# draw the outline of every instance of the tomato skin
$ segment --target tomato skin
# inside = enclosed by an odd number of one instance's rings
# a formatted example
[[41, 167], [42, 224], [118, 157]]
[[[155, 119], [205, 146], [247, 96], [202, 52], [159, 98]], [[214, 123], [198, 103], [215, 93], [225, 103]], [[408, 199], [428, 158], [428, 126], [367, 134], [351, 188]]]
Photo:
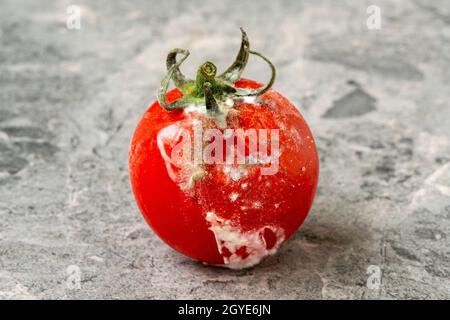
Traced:
[[[234, 268], [247, 267], [258, 263], [263, 256], [272, 253], [298, 229], [308, 214], [317, 188], [319, 166], [317, 152], [312, 135], [305, 121], [295, 107], [285, 97], [270, 89], [256, 101], [242, 102], [235, 101], [234, 107], [226, 116], [226, 127], [234, 129], [279, 129], [279, 143], [281, 152], [278, 172], [273, 175], [262, 175], [258, 165], [246, 167], [244, 175], [230, 178], [224, 165], [206, 164], [202, 166], [202, 174], [188, 189], [175, 180], [162, 153], [160, 136], [162, 131], [175, 124], [186, 123], [188, 132], [193, 121], [200, 121], [204, 127], [216, 127], [215, 122], [209, 120], [207, 115], [188, 114], [184, 111], [166, 111], [155, 101], [142, 117], [132, 138], [129, 157], [129, 163], [131, 186], [140, 210], [148, 223], [158, 236], [174, 249], [189, 257], [209, 264], [224, 265]], [[234, 84], [241, 88], [257, 88], [261, 85], [251, 80], [240, 80]], [[167, 94], [168, 103], [183, 96], [177, 88]]]

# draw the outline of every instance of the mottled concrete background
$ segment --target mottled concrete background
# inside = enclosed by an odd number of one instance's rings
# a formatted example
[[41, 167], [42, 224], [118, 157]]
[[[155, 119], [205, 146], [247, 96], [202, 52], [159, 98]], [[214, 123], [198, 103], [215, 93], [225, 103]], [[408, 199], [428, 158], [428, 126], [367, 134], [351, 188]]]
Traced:
[[[450, 298], [450, 279], [450, 2], [442, 1], [214, 1], [35, 1], [1, 0], [0, 5], [0, 298], [266, 298], [283, 299]], [[127, 153], [132, 130], [154, 96], [165, 71], [164, 62], [167, 51], [174, 47], [190, 48], [191, 54], [184, 70], [189, 74], [208, 57], [222, 69], [230, 63], [238, 49], [241, 25], [246, 28], [253, 48], [272, 58], [280, 74], [274, 87], [294, 101], [311, 125], [321, 157], [321, 177], [314, 207], [305, 224], [280, 252], [253, 269], [238, 272], [203, 266], [172, 251], [151, 232], [138, 211], [130, 191], [127, 169]], [[82, 7], [81, 30], [66, 29], [66, 7], [72, 3]], [[382, 30], [368, 30], [366, 7], [373, 2], [382, 9]], [[268, 75], [258, 60], [252, 60], [246, 77], [264, 80]], [[67, 267], [75, 264], [81, 273], [80, 289], [73, 288]], [[367, 281], [376, 278], [381, 271], [381, 286], [367, 286]]]

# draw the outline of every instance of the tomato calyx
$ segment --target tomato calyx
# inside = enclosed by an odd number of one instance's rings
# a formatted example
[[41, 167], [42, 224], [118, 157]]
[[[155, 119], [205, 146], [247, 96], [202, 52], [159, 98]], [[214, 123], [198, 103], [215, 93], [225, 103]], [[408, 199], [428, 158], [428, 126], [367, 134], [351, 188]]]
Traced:
[[[170, 51], [167, 57], [166, 64], [168, 72], [162, 81], [158, 94], [158, 100], [161, 106], [169, 111], [183, 109], [189, 106], [205, 106], [210, 113], [220, 113], [218, 102], [220, 103], [234, 97], [259, 96], [268, 91], [272, 86], [275, 80], [276, 74], [276, 70], [271, 61], [260, 53], [250, 50], [249, 40], [245, 31], [241, 28], [242, 37], [240, 50], [231, 66], [226, 69], [223, 73], [217, 76], [217, 68], [212, 62], [208, 61], [204, 62], [198, 69], [195, 80], [188, 79], [180, 72], [180, 65], [186, 60], [189, 55], [189, 50], [176, 48]], [[271, 76], [269, 82], [261, 87], [256, 89], [248, 89], [238, 88], [234, 85], [239, 79], [247, 64], [248, 60], [250, 54], [258, 56], [268, 64], [271, 70]], [[170, 80], [172, 80], [177, 88], [183, 93], [182, 97], [170, 103], [166, 103], [166, 96]], [[177, 61], [177, 55], [182, 55], [181, 59]]]

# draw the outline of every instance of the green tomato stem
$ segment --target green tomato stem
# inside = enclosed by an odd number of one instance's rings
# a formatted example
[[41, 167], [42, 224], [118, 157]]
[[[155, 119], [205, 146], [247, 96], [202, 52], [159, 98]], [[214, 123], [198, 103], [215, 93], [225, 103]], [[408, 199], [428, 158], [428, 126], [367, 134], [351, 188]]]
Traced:
[[[191, 104], [198, 104], [203, 103], [210, 112], [219, 112], [218, 105], [216, 99], [223, 99], [232, 96], [258, 96], [268, 91], [272, 86], [275, 80], [276, 74], [276, 69], [270, 60], [258, 52], [250, 51], [248, 38], [244, 30], [241, 28], [242, 35], [241, 46], [238, 54], [233, 64], [223, 73], [216, 77], [217, 68], [212, 62], [208, 61], [204, 62], [198, 69], [195, 81], [187, 78], [182, 74], [179, 68], [189, 55], [189, 51], [182, 49], [175, 49], [169, 52], [167, 57], [166, 64], [168, 71], [161, 84], [158, 94], [158, 99], [161, 106], [167, 110], [171, 110], [182, 109]], [[233, 85], [240, 77], [245, 68], [250, 53], [261, 58], [268, 64], [271, 69], [271, 78], [267, 84], [258, 89], [243, 89], [237, 88]], [[176, 87], [183, 93], [183, 97], [171, 103], [166, 103], [166, 95], [169, 83], [172, 78]], [[175, 60], [178, 54], [182, 54], [183, 56], [180, 61]]]

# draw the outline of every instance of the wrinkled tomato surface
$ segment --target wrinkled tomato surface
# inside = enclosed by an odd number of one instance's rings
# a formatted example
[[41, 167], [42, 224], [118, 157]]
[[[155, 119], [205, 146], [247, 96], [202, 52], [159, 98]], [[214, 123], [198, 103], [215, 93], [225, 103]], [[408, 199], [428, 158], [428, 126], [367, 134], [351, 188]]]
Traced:
[[[185, 255], [205, 263], [236, 268], [248, 267], [256, 264], [265, 256], [273, 253], [299, 228], [310, 210], [317, 186], [319, 165], [315, 143], [311, 132], [302, 116], [288, 100], [274, 90], [270, 90], [257, 98], [238, 98], [228, 103], [229, 108], [215, 117], [195, 109], [171, 111], [164, 110], [158, 102], [154, 102], [141, 119], [132, 138], [129, 159], [131, 185], [140, 210], [148, 223], [158, 236], [173, 248]], [[277, 138], [268, 135], [267, 145], [272, 157], [278, 156], [278, 170], [272, 174], [262, 174], [262, 168], [269, 166], [268, 162], [263, 159], [251, 164], [227, 163], [196, 163], [190, 160], [181, 163], [174, 161], [171, 156], [176, 146], [185, 139], [186, 132], [195, 137], [194, 128], [212, 129], [222, 132], [226, 129], [279, 129]], [[240, 88], [259, 88], [259, 84], [250, 80], [239, 80], [235, 85]], [[177, 88], [167, 94], [168, 102], [174, 101], [182, 95]], [[249, 141], [245, 140], [245, 157], [251, 157]], [[272, 150], [272, 139], [278, 139], [278, 155]], [[202, 147], [208, 144], [209, 140], [203, 142]], [[188, 153], [183, 149], [178, 154]]]

